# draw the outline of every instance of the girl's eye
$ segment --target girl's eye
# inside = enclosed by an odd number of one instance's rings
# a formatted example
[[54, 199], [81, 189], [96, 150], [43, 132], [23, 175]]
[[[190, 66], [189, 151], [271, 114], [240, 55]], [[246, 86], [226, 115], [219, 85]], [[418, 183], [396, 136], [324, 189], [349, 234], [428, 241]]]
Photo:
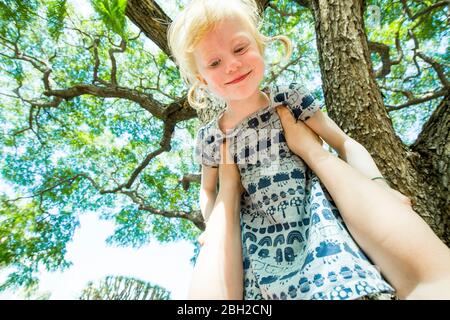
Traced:
[[247, 46], [242, 46], [244, 47], [241, 47], [235, 50], [235, 53], [242, 53], [246, 47]]
[[209, 66], [211, 67], [215, 67], [219, 65], [220, 61], [221, 60], [216, 60], [212, 62]]

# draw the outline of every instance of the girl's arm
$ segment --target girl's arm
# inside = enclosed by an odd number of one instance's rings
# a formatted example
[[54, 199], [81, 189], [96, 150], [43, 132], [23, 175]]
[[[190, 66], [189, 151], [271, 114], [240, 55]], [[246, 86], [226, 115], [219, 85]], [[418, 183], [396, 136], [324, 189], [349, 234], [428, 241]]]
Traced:
[[395, 287], [400, 298], [423, 299], [450, 299], [450, 251], [439, 239], [430, 228], [411, 208], [400, 201], [384, 188], [366, 178], [341, 160], [324, 150], [311, 130], [301, 123], [295, 123], [295, 119], [286, 108], [279, 108], [278, 112], [284, 129], [287, 143], [290, 149], [301, 157], [316, 174], [324, 184], [334, 200], [352, 235], [361, 247], [378, 267], [391, 284]]
[[[332, 119], [327, 116], [326, 114], [319, 110], [312, 117], [305, 121], [305, 124], [313, 130], [318, 135], [324, 139], [326, 143], [332, 147], [338, 153], [340, 158], [347, 162], [351, 166], [363, 174], [370, 179], [377, 177], [383, 177], [373, 159], [364, 146], [363, 146], [343, 132]], [[410, 200], [400, 193], [390, 188], [388, 184], [383, 179], [377, 179], [375, 181], [392, 192], [406, 204], [410, 205]]]

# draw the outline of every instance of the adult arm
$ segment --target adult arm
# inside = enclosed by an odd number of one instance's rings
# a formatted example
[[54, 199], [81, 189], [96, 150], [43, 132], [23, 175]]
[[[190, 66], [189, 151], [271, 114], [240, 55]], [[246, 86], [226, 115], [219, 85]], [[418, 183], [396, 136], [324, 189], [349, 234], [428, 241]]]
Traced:
[[323, 149], [317, 136], [302, 122], [296, 122], [288, 110], [281, 106], [278, 111], [285, 133], [287, 143], [294, 153], [300, 156], [315, 173], [326, 187], [336, 204], [350, 232], [360, 246], [377, 266], [380, 267], [381, 272], [395, 288], [400, 298], [421, 299], [450, 299], [450, 251], [433, 232], [430, 228], [411, 208], [378, 184], [372, 181], [343, 161]]
[[[194, 268], [191, 283], [188, 294], [188, 299], [218, 299], [223, 300], [243, 298], [243, 274], [242, 251], [240, 224], [240, 196], [243, 191], [238, 170], [235, 164], [220, 163], [219, 166], [219, 191], [206, 228], [204, 244], [201, 249]], [[225, 142], [220, 153], [227, 147]]]

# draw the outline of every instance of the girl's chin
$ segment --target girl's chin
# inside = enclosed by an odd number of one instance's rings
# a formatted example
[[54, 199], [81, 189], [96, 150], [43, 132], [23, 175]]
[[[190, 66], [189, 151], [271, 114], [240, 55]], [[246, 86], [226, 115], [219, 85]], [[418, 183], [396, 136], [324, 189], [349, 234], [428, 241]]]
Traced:
[[253, 95], [257, 94], [257, 93], [259, 89], [256, 85], [255, 87], [237, 88], [232, 93], [230, 96], [231, 100], [243, 100], [251, 98]]

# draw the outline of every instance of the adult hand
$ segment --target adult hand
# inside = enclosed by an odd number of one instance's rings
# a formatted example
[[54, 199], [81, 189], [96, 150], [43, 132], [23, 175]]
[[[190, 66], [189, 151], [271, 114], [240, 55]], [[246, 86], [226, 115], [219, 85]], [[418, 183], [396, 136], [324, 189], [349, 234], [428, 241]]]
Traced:
[[392, 188], [383, 180], [375, 180], [378, 184], [385, 188], [393, 195], [397, 198], [404, 204], [410, 206], [408, 207], [412, 207], [412, 203], [411, 199], [400, 192]]
[[412, 207], [412, 200], [408, 197], [406, 196], [402, 193], [394, 189], [390, 188], [390, 190], [388, 190], [404, 204], [410, 207]]
[[278, 106], [277, 110], [284, 132], [287, 144], [290, 150], [305, 160], [307, 156], [313, 153], [317, 150], [324, 151], [322, 147], [322, 140], [306, 125], [301, 121], [296, 122], [295, 118], [289, 110], [284, 106]]

